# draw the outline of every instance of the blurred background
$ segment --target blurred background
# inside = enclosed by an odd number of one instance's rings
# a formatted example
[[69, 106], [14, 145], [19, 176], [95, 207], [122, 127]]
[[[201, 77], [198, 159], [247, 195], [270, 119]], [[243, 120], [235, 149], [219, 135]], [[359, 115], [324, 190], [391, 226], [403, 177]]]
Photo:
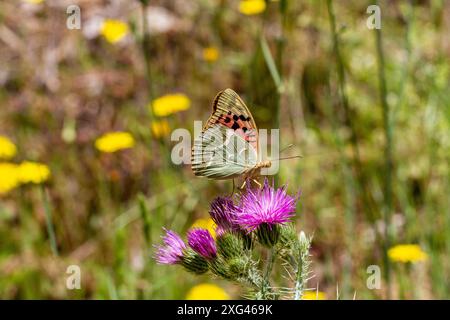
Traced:
[[[190, 275], [176, 266], [161, 266], [154, 263], [152, 245], [160, 243], [163, 226], [184, 234], [192, 225], [211, 226], [208, 216], [209, 203], [214, 197], [231, 193], [231, 181], [211, 181], [195, 177], [188, 165], [174, 165], [170, 156], [174, 143], [169, 136], [176, 127], [193, 131], [193, 120], [208, 120], [212, 100], [219, 91], [229, 87], [238, 92], [253, 113], [259, 128], [280, 128], [280, 147], [294, 144], [283, 156], [302, 154], [303, 158], [281, 162], [276, 184], [288, 184], [288, 192], [302, 191], [295, 222], [298, 228], [313, 236], [312, 255], [314, 276], [308, 284], [325, 299], [449, 299], [450, 287], [450, 92], [450, 2], [443, 0], [378, 1], [381, 12], [381, 29], [369, 29], [367, 7], [375, 1], [259, 0], [4, 0], [0, 2], [0, 293], [2, 299], [136, 299], [241, 298], [242, 288], [218, 280]], [[66, 286], [69, 265], [78, 265], [81, 271], [80, 289], [69, 290]], [[380, 286], [374, 289], [367, 286], [369, 265], [379, 266]], [[65, 12], [70, 4], [79, 6], [81, 28], [68, 29], [77, 22], [77, 11]]]

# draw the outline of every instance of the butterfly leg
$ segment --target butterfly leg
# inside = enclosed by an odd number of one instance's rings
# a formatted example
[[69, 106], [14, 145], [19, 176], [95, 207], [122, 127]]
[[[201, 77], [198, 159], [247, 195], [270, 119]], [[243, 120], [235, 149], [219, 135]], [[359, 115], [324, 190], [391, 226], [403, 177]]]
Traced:
[[243, 190], [246, 185], [247, 181], [246, 178], [243, 183], [239, 189], [239, 190]]
[[232, 197], [234, 195], [235, 187], [235, 181], [236, 180], [232, 179], [233, 182], [232, 187], [232, 191], [230, 195], [227, 197]]
[[259, 188], [262, 188], [262, 186], [256, 179], [252, 179], [253, 182], [257, 184]]

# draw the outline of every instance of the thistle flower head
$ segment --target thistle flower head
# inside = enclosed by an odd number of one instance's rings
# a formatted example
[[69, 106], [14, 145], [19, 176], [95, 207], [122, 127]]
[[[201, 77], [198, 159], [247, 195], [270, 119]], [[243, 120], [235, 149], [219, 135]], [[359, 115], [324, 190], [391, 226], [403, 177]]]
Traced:
[[183, 252], [186, 248], [185, 244], [179, 235], [173, 231], [164, 229], [166, 231], [166, 235], [162, 237], [163, 239], [164, 245], [156, 246], [157, 251], [155, 257], [156, 261], [161, 264], [174, 264], [181, 263], [183, 259]]
[[212, 201], [209, 212], [212, 219], [216, 224], [220, 230], [225, 231], [236, 231], [239, 227], [236, 222], [235, 219], [236, 212], [238, 208], [234, 203], [232, 199], [225, 197], [218, 197]]
[[216, 237], [221, 237], [227, 233], [227, 230], [221, 227], [222, 226], [217, 226], [215, 229], [215, 233]]
[[263, 225], [267, 226], [271, 228], [277, 225], [289, 222], [295, 211], [296, 207], [297, 196], [294, 197], [287, 194], [286, 190], [286, 186], [276, 189], [268, 183], [266, 178], [263, 188], [252, 189], [248, 188], [245, 193], [241, 196], [241, 204], [239, 209], [239, 213], [236, 217], [236, 221], [240, 226], [248, 231], [252, 231]]
[[187, 239], [188, 237], [188, 243], [191, 248], [196, 252], [206, 259], [211, 260], [215, 258], [217, 254], [217, 251], [214, 239], [208, 230], [199, 228], [194, 228], [188, 232]]

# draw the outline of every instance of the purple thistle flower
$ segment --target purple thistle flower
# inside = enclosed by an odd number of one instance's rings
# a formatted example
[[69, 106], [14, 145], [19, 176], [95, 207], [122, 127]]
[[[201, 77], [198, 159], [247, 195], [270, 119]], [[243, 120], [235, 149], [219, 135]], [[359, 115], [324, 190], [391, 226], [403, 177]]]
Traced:
[[218, 226], [215, 228], [216, 238], [217, 238], [222, 236], [227, 233], [227, 230], [220, 226]]
[[191, 248], [196, 252], [205, 258], [210, 260], [215, 258], [217, 254], [217, 251], [214, 239], [208, 230], [199, 228], [194, 228], [188, 232], [187, 239], [188, 237], [188, 243]]
[[266, 178], [262, 189], [257, 188], [253, 189], [248, 188], [241, 198], [240, 212], [237, 216], [236, 221], [242, 228], [248, 231], [253, 231], [263, 224], [271, 228], [279, 224], [284, 224], [289, 221], [296, 209], [296, 203], [298, 196], [293, 197], [287, 194], [286, 190], [286, 186], [276, 189], [274, 188], [273, 183], [271, 187]]
[[233, 200], [227, 197], [218, 197], [212, 201], [209, 212], [212, 219], [217, 225], [219, 230], [224, 231], [235, 231], [239, 229], [239, 225], [235, 222], [236, 214], [238, 207], [234, 204]]
[[155, 257], [156, 261], [161, 264], [176, 264], [182, 262], [183, 256], [183, 252], [186, 248], [186, 245], [178, 234], [170, 230], [166, 230], [165, 227], [166, 235], [162, 237], [163, 239], [164, 245], [156, 246], [157, 251]]

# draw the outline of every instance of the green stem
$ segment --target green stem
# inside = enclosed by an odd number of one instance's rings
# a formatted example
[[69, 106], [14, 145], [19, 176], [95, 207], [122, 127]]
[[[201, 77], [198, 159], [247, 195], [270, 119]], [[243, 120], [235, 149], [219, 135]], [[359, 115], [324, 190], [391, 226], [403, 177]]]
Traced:
[[356, 129], [353, 120], [355, 117], [351, 110], [346, 92], [346, 78], [343, 60], [340, 49], [340, 44], [336, 24], [336, 19], [333, 7], [333, 3], [331, 0], [327, 0], [327, 5], [332, 36], [333, 48], [337, 68], [339, 92], [342, 106], [345, 125], [350, 129], [350, 140], [354, 154], [352, 158], [353, 166], [359, 184], [361, 188], [362, 199], [364, 203], [365, 212], [370, 221], [374, 221], [375, 217], [374, 202], [368, 189], [367, 179], [364, 173], [360, 154], [359, 145], [360, 144]]
[[[391, 296], [390, 275], [390, 263], [387, 254], [390, 244], [390, 230], [389, 226], [393, 204], [392, 177], [393, 166], [392, 147], [392, 126], [390, 122], [390, 112], [387, 100], [387, 92], [385, 72], [385, 60], [383, 51], [382, 36], [381, 29], [376, 29], [376, 45], [378, 65], [379, 91], [381, 105], [382, 109], [384, 134], [386, 143], [384, 148], [385, 162], [384, 182], [383, 184], [385, 205], [383, 215], [384, 225], [384, 261], [385, 269], [384, 273], [388, 289], [388, 300]], [[380, 1], [376, 1], [377, 6]]]
[[[367, 179], [363, 170], [363, 166], [360, 154], [360, 144], [359, 139], [355, 125], [355, 115], [350, 106], [346, 91], [346, 75], [344, 65], [344, 60], [341, 53], [339, 37], [336, 24], [336, 18], [333, 6], [333, 1], [327, 0], [327, 4], [334, 54], [335, 58], [338, 78], [338, 89], [342, 107], [345, 126], [350, 129], [350, 142], [353, 150], [353, 154], [349, 163], [352, 166], [354, 173], [349, 170], [347, 166], [343, 166], [343, 172], [346, 184], [346, 200], [347, 204], [345, 212], [345, 224], [351, 231], [355, 220], [356, 208], [356, 202], [355, 191], [360, 193], [363, 204], [363, 209], [365, 214], [369, 221], [373, 221], [376, 219], [375, 215], [374, 202], [369, 191]], [[351, 238], [347, 236], [346, 240], [349, 250], [349, 256], [344, 265], [344, 292], [351, 288], [348, 286], [349, 282], [348, 278], [352, 271], [352, 248], [353, 243]], [[360, 189], [356, 188], [350, 176], [354, 176]], [[342, 156], [346, 164], [345, 156], [342, 152]]]
[[[154, 95], [153, 91], [152, 76], [151, 62], [150, 51], [150, 36], [148, 32], [148, 26], [146, 14], [148, 5], [148, 1], [141, 1], [141, 5], [142, 17], [141, 15], [143, 31], [141, 41], [141, 45], [144, 58], [145, 62], [145, 67], [147, 86], [148, 93], [148, 97], [149, 101], [152, 101]], [[150, 117], [153, 121], [154, 117], [152, 108], [149, 108]]]
[[274, 295], [274, 293], [271, 288], [270, 285], [270, 277], [273, 268], [276, 255], [276, 250], [277, 249], [273, 248], [269, 250], [269, 253], [262, 283], [261, 288], [261, 297], [266, 300], [269, 299], [273, 299]]
[[58, 252], [56, 238], [52, 218], [49, 200], [48, 197], [45, 187], [42, 185], [40, 189], [41, 191], [41, 195], [44, 207], [46, 222], [47, 234], [48, 232], [52, 252], [56, 256], [58, 256]]
[[[274, 111], [275, 115], [274, 123], [274, 127], [280, 129], [280, 120], [282, 93], [284, 91], [283, 84], [282, 76], [279, 70], [281, 71], [282, 59], [283, 54], [282, 53], [284, 46], [284, 41], [282, 38], [278, 40], [277, 63], [274, 60], [267, 42], [262, 32], [260, 39], [260, 44], [265, 61], [270, 73], [276, 88], [276, 97], [277, 97]], [[278, 185], [278, 173], [274, 177], [274, 183]], [[272, 157], [275, 155], [271, 155]]]
[[293, 259], [297, 260], [296, 267], [296, 274], [295, 289], [294, 300], [299, 300], [302, 298], [308, 279], [310, 272], [310, 264], [311, 266], [310, 256], [309, 252], [311, 243], [311, 239], [306, 239], [306, 237], [302, 240], [300, 240], [299, 256]]
[[279, 73], [275, 62], [271, 53], [266, 39], [264, 35], [262, 34], [260, 38], [260, 44], [265, 61], [271, 75], [273, 81], [278, 91], [282, 90], [282, 81], [280, 73]]
[[151, 244], [151, 222], [149, 216], [149, 212], [144, 195], [140, 192], [138, 196], [139, 209], [141, 217], [143, 224], [143, 232], [145, 240], [146, 240], [147, 248], [150, 248]]

